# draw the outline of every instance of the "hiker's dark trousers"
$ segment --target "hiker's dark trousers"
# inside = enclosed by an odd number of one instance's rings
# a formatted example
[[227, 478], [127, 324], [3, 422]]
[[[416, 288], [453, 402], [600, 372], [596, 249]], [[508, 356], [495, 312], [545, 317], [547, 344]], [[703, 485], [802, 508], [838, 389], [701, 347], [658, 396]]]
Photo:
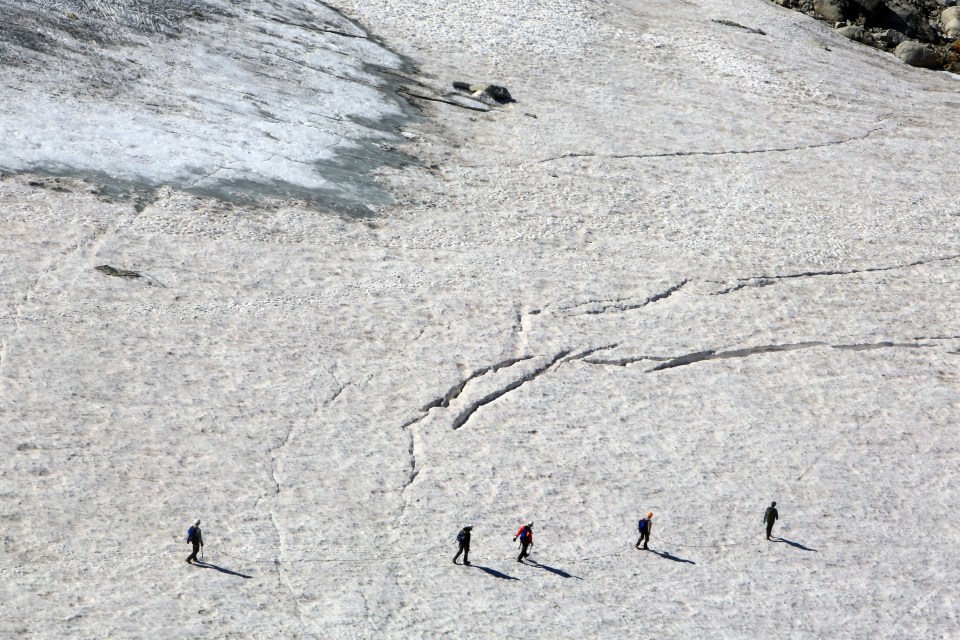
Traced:
[[767, 522], [766, 527], [766, 535], [767, 539], [770, 539], [772, 531], [772, 529], [774, 525], [774, 522], [775, 521], [771, 520]]
[[465, 546], [461, 544], [457, 553], [453, 559], [454, 564], [462, 553], [463, 557], [464, 564], [469, 564], [468, 556], [469, 552], [469, 545]]
[[649, 541], [649, 531], [645, 532], [641, 532], [640, 537], [637, 542], [636, 547], [640, 547], [642, 542], [644, 548], [646, 548]]
[[191, 555], [187, 557], [187, 562], [192, 562], [197, 560], [197, 555], [201, 547], [200, 542], [194, 541], [196, 542], [192, 542], [193, 547], [193, 551]]
[[521, 549], [520, 553], [518, 557], [518, 561], [520, 561], [524, 558], [529, 556], [529, 553], [528, 549], [531, 543], [525, 543], [521, 542]]

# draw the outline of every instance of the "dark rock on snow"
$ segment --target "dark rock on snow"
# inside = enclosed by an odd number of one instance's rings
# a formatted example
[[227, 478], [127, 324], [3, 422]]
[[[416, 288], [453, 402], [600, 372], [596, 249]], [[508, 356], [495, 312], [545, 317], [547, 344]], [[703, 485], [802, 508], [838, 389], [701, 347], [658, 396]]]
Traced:
[[481, 99], [487, 98], [501, 104], [515, 102], [507, 88], [499, 85], [493, 85], [471, 84], [457, 81], [453, 83], [453, 88], [463, 91], [469, 92], [475, 97]]
[[95, 267], [95, 269], [107, 275], [118, 277], [133, 278], [138, 278], [142, 277], [140, 273], [132, 270], [120, 269], [107, 265], [100, 265]]

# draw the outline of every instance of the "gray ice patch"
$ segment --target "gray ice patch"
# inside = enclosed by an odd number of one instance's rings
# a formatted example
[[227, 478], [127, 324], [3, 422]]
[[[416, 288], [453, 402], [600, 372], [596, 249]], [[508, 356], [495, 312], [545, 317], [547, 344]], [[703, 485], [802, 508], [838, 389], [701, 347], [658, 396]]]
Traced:
[[403, 140], [399, 128], [416, 116], [412, 108], [394, 92], [399, 81], [388, 72], [412, 72], [411, 64], [376, 41], [359, 26], [321, 3], [296, 0], [281, 3], [166, 0], [80, 2], [63, 0], [29, 3], [0, 0], [5, 23], [0, 32], [0, 89], [6, 97], [0, 116], [0, 167], [8, 171], [83, 177], [117, 193], [150, 191], [162, 185], [230, 201], [254, 201], [264, 198], [300, 199], [333, 211], [363, 214], [391, 199], [370, 172], [415, 161], [393, 147]]

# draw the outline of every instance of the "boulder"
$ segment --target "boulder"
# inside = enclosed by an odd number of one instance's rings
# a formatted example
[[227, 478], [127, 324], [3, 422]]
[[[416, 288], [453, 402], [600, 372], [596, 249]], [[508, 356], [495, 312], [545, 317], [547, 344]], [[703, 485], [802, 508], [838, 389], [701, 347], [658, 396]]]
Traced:
[[950, 39], [960, 39], [960, 7], [954, 6], [946, 9], [941, 12], [941, 20], [944, 30], [944, 35]]
[[935, 30], [930, 24], [925, 13], [920, 7], [905, 0], [891, 0], [887, 5], [887, 10], [881, 13], [879, 26], [891, 28], [900, 31], [917, 40], [932, 42], [937, 40], [937, 34]]
[[922, 43], [914, 41], [905, 41], [896, 47], [894, 53], [899, 59], [909, 66], [925, 68], [934, 68], [940, 66], [940, 59], [936, 52], [930, 47]]
[[502, 86], [496, 85], [471, 84], [464, 82], [457, 81], [452, 84], [455, 89], [470, 92], [474, 97], [484, 99], [490, 99], [500, 104], [515, 102], [507, 88]]
[[813, 5], [813, 9], [818, 15], [827, 20], [834, 23], [844, 20], [844, 14], [847, 6], [845, 0], [814, 0]]
[[138, 272], [130, 270], [116, 268], [112, 266], [104, 264], [105, 265], [94, 266], [95, 269], [109, 276], [129, 278], [139, 278], [143, 276]]
[[887, 29], [872, 34], [875, 40], [885, 46], [896, 46], [903, 42], [907, 39], [905, 35], [893, 29]]
[[873, 13], [885, 8], [884, 0], [852, 0], [852, 2], [859, 6], [863, 11], [869, 14]]
[[846, 38], [857, 41], [862, 41], [864, 37], [865, 33], [864, 29], [858, 25], [849, 25], [836, 29], [837, 33]]

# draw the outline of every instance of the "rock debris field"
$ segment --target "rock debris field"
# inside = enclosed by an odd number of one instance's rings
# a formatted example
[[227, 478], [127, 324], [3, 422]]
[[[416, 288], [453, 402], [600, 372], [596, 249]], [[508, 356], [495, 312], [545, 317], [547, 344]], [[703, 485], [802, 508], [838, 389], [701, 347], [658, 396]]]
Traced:
[[[956, 187], [958, 75], [906, 65], [888, 52], [860, 45], [821, 21], [766, 0], [467, 1], [71, 2], [0, 2], [0, 93], [0, 448], [0, 636], [7, 638], [947, 638], [957, 633], [959, 417], [960, 203]], [[536, 537], [529, 561], [517, 563], [513, 533], [532, 520]], [[203, 522], [203, 563], [188, 566], [187, 526]], [[459, 529], [472, 524], [471, 567], [452, 564]], [[654, 511], [650, 551], [635, 550], [637, 519]], [[781, 515], [766, 541], [761, 517], [773, 499]]]

